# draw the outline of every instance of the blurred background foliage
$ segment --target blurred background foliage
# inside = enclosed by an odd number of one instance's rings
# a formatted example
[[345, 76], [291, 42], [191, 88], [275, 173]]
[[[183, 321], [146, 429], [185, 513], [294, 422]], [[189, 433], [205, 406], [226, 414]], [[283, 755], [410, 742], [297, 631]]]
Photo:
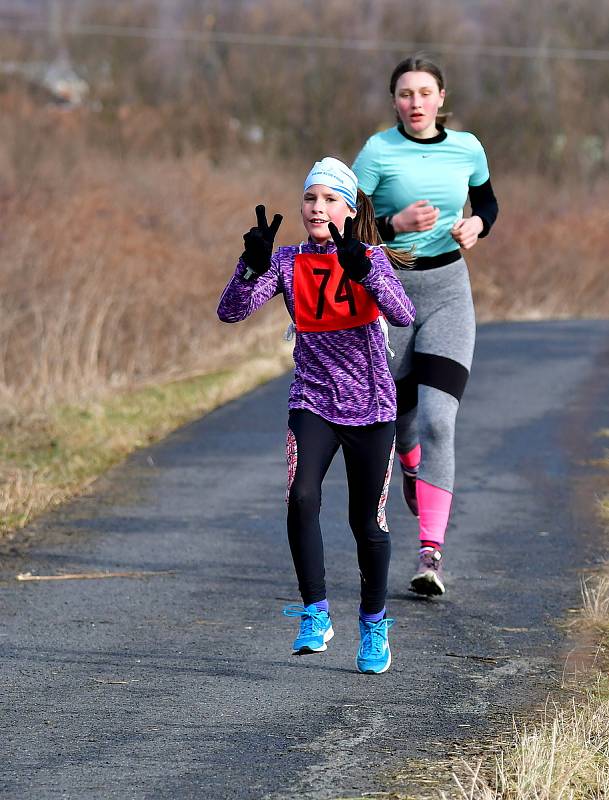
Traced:
[[[145, 0], [117, 3], [106, 0], [55, 0], [0, 3], [0, 38], [5, 60], [51, 65], [62, 57], [89, 86], [89, 142], [125, 153], [134, 151], [176, 156], [202, 149], [216, 162], [237, 149], [312, 160], [322, 152], [335, 152], [351, 159], [370, 133], [392, 123], [387, 81], [394, 63], [414, 50], [424, 49], [445, 67], [448, 81], [448, 108], [452, 113], [451, 126], [475, 131], [484, 142], [495, 170], [563, 176], [565, 170], [587, 179], [597, 178], [609, 168], [609, 95], [606, 90], [609, 73], [609, 4], [595, 0], [480, 0], [305, 0], [287, 3], [282, 0]], [[15, 81], [4, 76], [2, 90]]]
[[240, 326], [240, 335], [217, 322], [215, 309], [220, 291], [231, 274], [258, 201], [286, 215], [277, 243], [297, 242], [303, 237], [299, 209], [303, 176], [314, 159], [331, 154], [350, 161], [369, 135], [394, 123], [387, 83], [394, 64], [419, 49], [442, 63], [447, 74], [449, 126], [473, 131], [484, 142], [501, 211], [494, 232], [468, 254], [479, 320], [609, 315], [605, 254], [609, 251], [609, 3], [592, 0], [331, 0], [131, 0], [0, 0], [0, 414], [116, 391], [127, 387], [220, 368], [276, 346], [287, 318], [279, 302]]

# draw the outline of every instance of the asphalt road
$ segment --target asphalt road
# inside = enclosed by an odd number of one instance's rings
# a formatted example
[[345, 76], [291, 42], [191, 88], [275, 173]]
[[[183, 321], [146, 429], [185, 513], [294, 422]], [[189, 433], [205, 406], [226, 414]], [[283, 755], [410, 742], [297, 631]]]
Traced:
[[[458, 420], [458, 480], [445, 560], [448, 594], [439, 601], [417, 600], [406, 589], [416, 558], [416, 527], [402, 506], [396, 473], [387, 511], [393, 538], [389, 609], [396, 622], [392, 632], [393, 666], [381, 677], [356, 673], [358, 582], [354, 543], [347, 527], [343, 461], [339, 454], [326, 480], [323, 511], [329, 592], [336, 635], [326, 653], [302, 658], [289, 655], [296, 623], [281, 616], [282, 606], [298, 599], [284, 528], [284, 442], [288, 377], [278, 379], [173, 434], [155, 447], [139, 452], [96, 484], [92, 493], [45, 517], [3, 551], [0, 596], [1, 705], [0, 796], [7, 798], [266, 798], [337, 798], [406, 785], [391, 778], [407, 763], [433, 776], [433, 761], [505, 728], [511, 714], [541, 701], [560, 679], [566, 653], [574, 645], [554, 623], [579, 601], [578, 573], [603, 555], [592, 511], [597, 472], [584, 461], [602, 454], [604, 444], [594, 433], [609, 425], [609, 320], [481, 325], [473, 372]], [[174, 571], [152, 577], [17, 583], [15, 573], [28, 571], [40, 575], [95, 570]]]

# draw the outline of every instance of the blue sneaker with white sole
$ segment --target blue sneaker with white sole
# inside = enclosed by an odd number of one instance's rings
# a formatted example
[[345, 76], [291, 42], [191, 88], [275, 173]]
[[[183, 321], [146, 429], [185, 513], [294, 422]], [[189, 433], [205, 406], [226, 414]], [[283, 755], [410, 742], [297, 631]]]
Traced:
[[300, 631], [293, 644], [293, 654], [303, 654], [321, 652], [327, 650], [327, 643], [334, 635], [330, 617], [328, 612], [318, 610], [314, 603], [306, 607], [296, 605], [284, 607], [283, 614], [289, 617], [300, 617]]
[[365, 622], [359, 619], [360, 635], [360, 644], [356, 660], [357, 667], [360, 672], [367, 674], [380, 674], [386, 671], [391, 663], [391, 653], [388, 638], [388, 629], [394, 625], [395, 620], [386, 618], [376, 622]]

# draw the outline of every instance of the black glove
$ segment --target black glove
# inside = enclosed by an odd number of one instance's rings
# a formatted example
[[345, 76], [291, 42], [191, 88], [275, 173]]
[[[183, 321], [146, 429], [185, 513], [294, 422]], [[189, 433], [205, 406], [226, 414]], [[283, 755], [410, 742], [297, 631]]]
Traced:
[[265, 205], [258, 205], [255, 210], [257, 219], [257, 226], [252, 228], [243, 236], [245, 249], [241, 257], [248, 268], [243, 277], [248, 280], [258, 277], [268, 271], [270, 266], [274, 240], [283, 218], [279, 213], [275, 215], [270, 225], [267, 223]]
[[328, 223], [328, 228], [337, 247], [337, 253], [338, 261], [350, 280], [356, 281], [360, 281], [367, 276], [371, 268], [371, 262], [366, 253], [366, 246], [356, 239], [352, 238], [353, 222], [353, 217], [346, 217], [343, 236], [341, 237], [335, 225], [331, 222]]

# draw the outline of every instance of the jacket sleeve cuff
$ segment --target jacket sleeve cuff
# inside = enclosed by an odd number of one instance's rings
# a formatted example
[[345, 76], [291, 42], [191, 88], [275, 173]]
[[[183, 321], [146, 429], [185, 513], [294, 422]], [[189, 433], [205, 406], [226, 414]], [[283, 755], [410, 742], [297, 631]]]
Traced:
[[380, 237], [384, 241], [392, 241], [395, 239], [396, 233], [390, 220], [391, 220], [392, 215], [386, 215], [388, 216], [377, 217], [375, 220]]

